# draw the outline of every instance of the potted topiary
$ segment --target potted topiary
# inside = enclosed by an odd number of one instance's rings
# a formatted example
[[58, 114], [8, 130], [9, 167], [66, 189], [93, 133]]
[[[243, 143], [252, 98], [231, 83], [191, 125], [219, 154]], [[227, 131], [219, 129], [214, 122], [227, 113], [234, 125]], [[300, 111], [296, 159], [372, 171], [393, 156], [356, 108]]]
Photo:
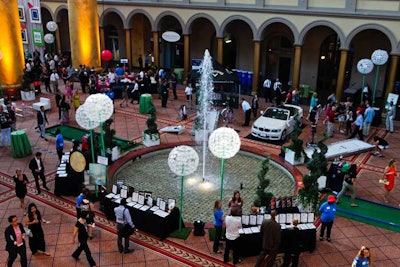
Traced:
[[21, 96], [21, 99], [24, 101], [31, 101], [35, 100], [35, 93], [31, 86], [32, 81], [28, 73], [26, 72], [24, 72], [22, 79], [23, 80], [22, 84], [22, 88], [20, 92]]
[[146, 120], [147, 129], [143, 131], [142, 137], [142, 141], [143, 145], [147, 147], [159, 145], [160, 143], [160, 135], [158, 129], [158, 127], [156, 121], [156, 111], [155, 107], [153, 103], [151, 103], [152, 107], [150, 109], [149, 114], [150, 112], [150, 117]]
[[268, 207], [273, 196], [271, 192], [265, 192], [265, 189], [269, 186], [270, 182], [270, 181], [266, 175], [268, 173], [269, 169], [269, 158], [267, 158], [261, 162], [261, 168], [257, 175], [259, 181], [259, 185], [257, 186], [256, 193], [256, 198], [254, 201], [254, 206], [258, 207], [262, 207], [263, 206]]
[[103, 126], [104, 136], [104, 144], [106, 149], [107, 157], [108, 157], [110, 162], [113, 162], [117, 160], [120, 156], [120, 149], [113, 139], [116, 132], [115, 129], [111, 129], [111, 124], [113, 123], [113, 119], [110, 118], [103, 123], [102, 128]]
[[307, 156], [303, 148], [303, 140], [299, 139], [299, 135], [300, 135], [302, 131], [300, 127], [299, 123], [297, 123], [294, 130], [293, 131], [290, 135], [291, 144], [289, 146], [282, 148], [284, 149], [285, 157], [285, 161], [289, 162], [290, 164], [295, 165], [303, 164]]

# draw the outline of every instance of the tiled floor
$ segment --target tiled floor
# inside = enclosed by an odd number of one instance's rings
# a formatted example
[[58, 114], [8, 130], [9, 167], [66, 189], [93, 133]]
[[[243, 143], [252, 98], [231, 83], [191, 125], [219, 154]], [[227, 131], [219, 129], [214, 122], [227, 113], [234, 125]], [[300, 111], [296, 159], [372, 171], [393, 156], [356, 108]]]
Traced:
[[[0, 172], [5, 175], [0, 175], [0, 226], [2, 230], [8, 225], [7, 217], [14, 213], [22, 220], [23, 212], [15, 195], [11, 178], [16, 168], [22, 168], [30, 179], [27, 202], [35, 201], [45, 218], [52, 223], [43, 225], [48, 249], [52, 256], [32, 256], [28, 249], [29, 266], [88, 266], [84, 254], [77, 263], [70, 256], [77, 244], [72, 244], [72, 230], [74, 222], [74, 199], [70, 197], [57, 198], [52, 193], [54, 189], [54, 173], [58, 160], [55, 154], [55, 139], [50, 137], [48, 142], [41, 139], [35, 130], [36, 122], [35, 115], [24, 118], [18, 118], [17, 127], [26, 130], [33, 149], [42, 151], [51, 192], [42, 191], [42, 195], [36, 196], [34, 183], [27, 165], [31, 157], [16, 159], [12, 158], [9, 148], [0, 147]], [[131, 247], [135, 249], [134, 254], [122, 255], [118, 253], [114, 223], [106, 220], [104, 215], [97, 213], [94, 239], [88, 242], [95, 260], [101, 266], [225, 266], [220, 255], [212, 254], [212, 243], [208, 241], [207, 232], [204, 237], [189, 236], [188, 240], [182, 240], [171, 238], [162, 241], [141, 232], [131, 238]], [[317, 241], [317, 249], [312, 253], [303, 253], [300, 257], [300, 266], [350, 266], [358, 248], [362, 245], [370, 246], [373, 257], [373, 266], [400, 266], [400, 234], [347, 219], [337, 217], [333, 229], [331, 243]], [[397, 130], [392, 134], [386, 134], [382, 128], [372, 128], [373, 132], [386, 138], [390, 145], [385, 158], [372, 157], [367, 153], [349, 157], [348, 160], [356, 163], [360, 169], [359, 180], [356, 186], [358, 196], [381, 203], [383, 188], [377, 181], [381, 176], [384, 167], [391, 158], [399, 159], [400, 145], [400, 138]], [[138, 104], [130, 105], [126, 108], [120, 108], [119, 104], [120, 100], [116, 100], [113, 126], [119, 137], [140, 142], [141, 133], [145, 128], [146, 115], [138, 114]], [[183, 124], [189, 129], [193, 122], [195, 111], [189, 109], [189, 120], [178, 123], [177, 114], [180, 104], [185, 103], [183, 89], [179, 87], [179, 101], [168, 101], [168, 108], [162, 108], [157, 95], [153, 96], [157, 110], [159, 128], [170, 125]], [[266, 155], [277, 156], [281, 150], [279, 146], [262, 143], [243, 138], [250, 133], [250, 127], [242, 127], [243, 113], [239, 108], [235, 113], [235, 120], [232, 126], [239, 131], [243, 146]], [[178, 143], [192, 142], [193, 138], [188, 131], [182, 135], [162, 134], [161, 143]], [[390, 204], [397, 207], [400, 202], [400, 188], [398, 182], [389, 198]], [[53, 107], [48, 116], [51, 125], [56, 125], [58, 118], [54, 102], [54, 95], [42, 94], [51, 98]], [[244, 258], [242, 266], [254, 266], [256, 258]], [[0, 250], [0, 265], [5, 266], [7, 252]], [[336, 132], [334, 137], [327, 141], [332, 142], [346, 138], [342, 134]], [[302, 139], [308, 140], [309, 126], [303, 130]], [[303, 166], [296, 168], [304, 173], [308, 170]], [[400, 217], [400, 210], [396, 210], [392, 216]], [[1, 237], [0, 247], [4, 249], [5, 241]], [[265, 101], [260, 99], [261, 108], [266, 106]], [[322, 124], [318, 130], [318, 136], [322, 135]], [[73, 114], [71, 124], [76, 125]], [[67, 141], [66, 150], [72, 145]], [[21, 100], [16, 105], [21, 106]], [[396, 122], [397, 129], [400, 125]], [[213, 203], [207, 203], [209, 207]], [[82, 101], [86, 96], [82, 96]]]

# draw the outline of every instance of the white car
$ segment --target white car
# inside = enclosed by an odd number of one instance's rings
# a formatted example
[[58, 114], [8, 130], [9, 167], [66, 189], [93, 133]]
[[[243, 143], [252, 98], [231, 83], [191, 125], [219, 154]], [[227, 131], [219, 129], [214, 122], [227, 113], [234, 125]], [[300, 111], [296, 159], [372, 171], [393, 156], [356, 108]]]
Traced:
[[287, 136], [293, 131], [295, 126], [297, 122], [302, 125], [303, 110], [300, 106], [285, 104], [278, 107], [268, 107], [265, 111], [261, 112], [262, 116], [257, 119], [253, 124], [251, 134], [258, 138], [270, 140], [286, 140]]

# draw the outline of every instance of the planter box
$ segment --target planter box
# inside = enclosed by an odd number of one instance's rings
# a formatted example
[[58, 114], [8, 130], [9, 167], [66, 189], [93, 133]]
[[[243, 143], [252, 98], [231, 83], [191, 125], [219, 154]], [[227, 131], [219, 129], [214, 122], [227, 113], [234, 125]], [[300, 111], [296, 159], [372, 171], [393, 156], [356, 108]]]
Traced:
[[111, 153], [111, 160], [114, 161], [118, 160], [120, 157], [120, 148], [117, 146], [116, 146], [112, 148]]
[[149, 147], [153, 146], [160, 145], [160, 135], [158, 134], [147, 134], [143, 132], [142, 135], [142, 142], [144, 146]]
[[25, 92], [27, 91], [20, 91], [21, 95], [21, 99], [24, 101], [31, 101], [35, 100], [35, 92], [31, 91]]
[[304, 164], [304, 159], [305, 161], [304, 155], [301, 156], [299, 160], [295, 160], [295, 152], [289, 149], [286, 149], [285, 156], [285, 161], [289, 162], [292, 165], [297, 165]]

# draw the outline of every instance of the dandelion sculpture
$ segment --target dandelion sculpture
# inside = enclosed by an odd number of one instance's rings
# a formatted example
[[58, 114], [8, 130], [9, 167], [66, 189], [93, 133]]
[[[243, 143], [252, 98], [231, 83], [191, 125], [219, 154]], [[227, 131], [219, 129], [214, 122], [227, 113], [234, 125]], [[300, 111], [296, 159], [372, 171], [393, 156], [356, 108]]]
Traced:
[[362, 75], [362, 80], [361, 99], [361, 103], [363, 103], [363, 93], [365, 81], [365, 75], [370, 73], [373, 69], [373, 62], [369, 59], [361, 59], [357, 64], [357, 69]]
[[388, 58], [388, 54], [385, 50], [377, 49], [372, 53], [371, 58], [372, 62], [377, 66], [376, 71], [375, 81], [374, 84], [373, 93], [372, 106], [374, 106], [375, 102], [376, 87], [377, 87], [379, 72], [380, 66], [385, 64], [387, 62]]
[[169, 154], [168, 161], [169, 168], [177, 175], [181, 175], [181, 180], [180, 203], [180, 211], [179, 228], [180, 232], [182, 228], [182, 222], [183, 200], [183, 195], [184, 177], [191, 174], [195, 172], [198, 166], [199, 162], [199, 157], [197, 153], [193, 148], [188, 146], [183, 145], [174, 148]]
[[225, 159], [230, 158], [236, 155], [240, 148], [241, 143], [240, 138], [236, 131], [234, 129], [225, 127], [221, 127], [212, 132], [209, 139], [209, 148], [213, 155], [221, 159], [221, 178], [220, 197], [221, 201], [223, 196], [224, 169]]

